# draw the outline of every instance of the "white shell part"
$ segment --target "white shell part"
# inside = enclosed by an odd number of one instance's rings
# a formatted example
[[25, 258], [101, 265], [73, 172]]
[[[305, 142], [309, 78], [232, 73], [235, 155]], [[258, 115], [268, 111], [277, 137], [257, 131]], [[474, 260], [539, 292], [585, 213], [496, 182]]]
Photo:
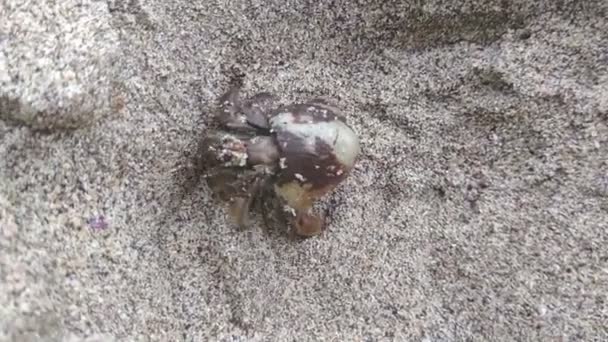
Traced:
[[305, 113], [299, 113], [283, 112], [278, 114], [270, 119], [270, 125], [278, 131], [285, 130], [300, 137], [304, 140], [307, 149], [313, 154], [315, 150], [315, 139], [320, 138], [332, 148], [338, 160], [349, 169], [353, 167], [355, 161], [361, 150], [360, 145], [359, 138], [351, 128], [343, 122], [339, 120], [315, 121], [312, 115]]

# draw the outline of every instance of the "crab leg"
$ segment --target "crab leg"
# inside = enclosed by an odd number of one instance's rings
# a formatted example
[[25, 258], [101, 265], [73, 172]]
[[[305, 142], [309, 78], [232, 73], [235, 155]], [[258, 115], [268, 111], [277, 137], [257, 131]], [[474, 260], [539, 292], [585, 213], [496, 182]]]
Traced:
[[248, 188], [246, 197], [234, 197], [230, 204], [230, 212], [237, 225], [241, 228], [246, 228], [249, 224], [249, 213], [252, 201], [260, 189], [261, 180], [257, 177]]
[[314, 214], [309, 210], [308, 211], [298, 210], [296, 213], [294, 220], [294, 227], [297, 234], [301, 236], [308, 237], [317, 235], [321, 233], [324, 227], [324, 219]]

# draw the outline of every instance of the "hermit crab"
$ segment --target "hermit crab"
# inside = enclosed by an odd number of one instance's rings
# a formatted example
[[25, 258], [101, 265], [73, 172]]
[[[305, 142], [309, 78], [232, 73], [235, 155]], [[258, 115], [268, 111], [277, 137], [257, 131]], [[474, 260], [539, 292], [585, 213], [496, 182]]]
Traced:
[[[315, 98], [305, 102], [285, 105], [279, 104], [276, 97], [266, 92], [256, 94], [248, 98], [241, 98], [242, 83], [233, 86], [219, 98], [219, 105], [207, 132], [201, 143], [201, 157], [205, 180], [215, 196], [228, 205], [230, 215], [238, 226], [245, 227], [250, 223], [249, 215], [255, 203], [262, 204], [271, 197], [288, 215], [289, 224], [297, 235], [307, 237], [322, 233], [325, 224], [324, 218], [314, 213], [313, 205], [318, 200], [332, 191], [347, 177], [354, 166], [360, 152], [360, 141], [334, 104], [325, 99]], [[267, 210], [263, 214], [266, 221]]]

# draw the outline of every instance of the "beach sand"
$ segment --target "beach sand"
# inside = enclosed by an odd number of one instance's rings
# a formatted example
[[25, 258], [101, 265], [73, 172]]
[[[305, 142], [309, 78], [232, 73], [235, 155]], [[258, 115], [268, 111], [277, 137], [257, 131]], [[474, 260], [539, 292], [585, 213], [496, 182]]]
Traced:
[[[608, 5], [602, 1], [464, 1], [451, 3], [390, 1], [210, 1], [63, 1], [58, 4], [6, 0], [0, 13], [0, 151], [0, 341], [325, 341], [608, 340]], [[334, 98], [361, 139], [362, 153], [353, 174], [321, 203], [332, 215], [326, 231], [318, 237], [294, 241], [280, 225], [266, 232], [259, 216], [248, 230], [240, 231], [232, 225], [192, 165], [216, 101], [234, 74], [244, 75], [246, 92], [270, 91], [291, 102], [319, 95]]]

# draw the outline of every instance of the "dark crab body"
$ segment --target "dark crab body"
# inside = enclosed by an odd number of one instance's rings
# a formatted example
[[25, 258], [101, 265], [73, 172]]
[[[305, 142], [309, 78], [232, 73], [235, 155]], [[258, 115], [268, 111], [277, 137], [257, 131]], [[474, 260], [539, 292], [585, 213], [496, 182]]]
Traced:
[[273, 107], [276, 99], [268, 93], [261, 93], [243, 101], [240, 97], [240, 87], [236, 86], [220, 98], [220, 108], [213, 127], [203, 142], [203, 160], [205, 164], [207, 181], [216, 196], [230, 204], [230, 211], [239, 226], [248, 225], [248, 214], [254, 200], [263, 200], [269, 195], [276, 196], [291, 212], [295, 232], [300, 235], [311, 236], [320, 233], [323, 227], [323, 220], [312, 212], [313, 203], [333, 190], [346, 178], [353, 167], [360, 152], [359, 139], [336, 108], [327, 101], [318, 98], [304, 103]]

